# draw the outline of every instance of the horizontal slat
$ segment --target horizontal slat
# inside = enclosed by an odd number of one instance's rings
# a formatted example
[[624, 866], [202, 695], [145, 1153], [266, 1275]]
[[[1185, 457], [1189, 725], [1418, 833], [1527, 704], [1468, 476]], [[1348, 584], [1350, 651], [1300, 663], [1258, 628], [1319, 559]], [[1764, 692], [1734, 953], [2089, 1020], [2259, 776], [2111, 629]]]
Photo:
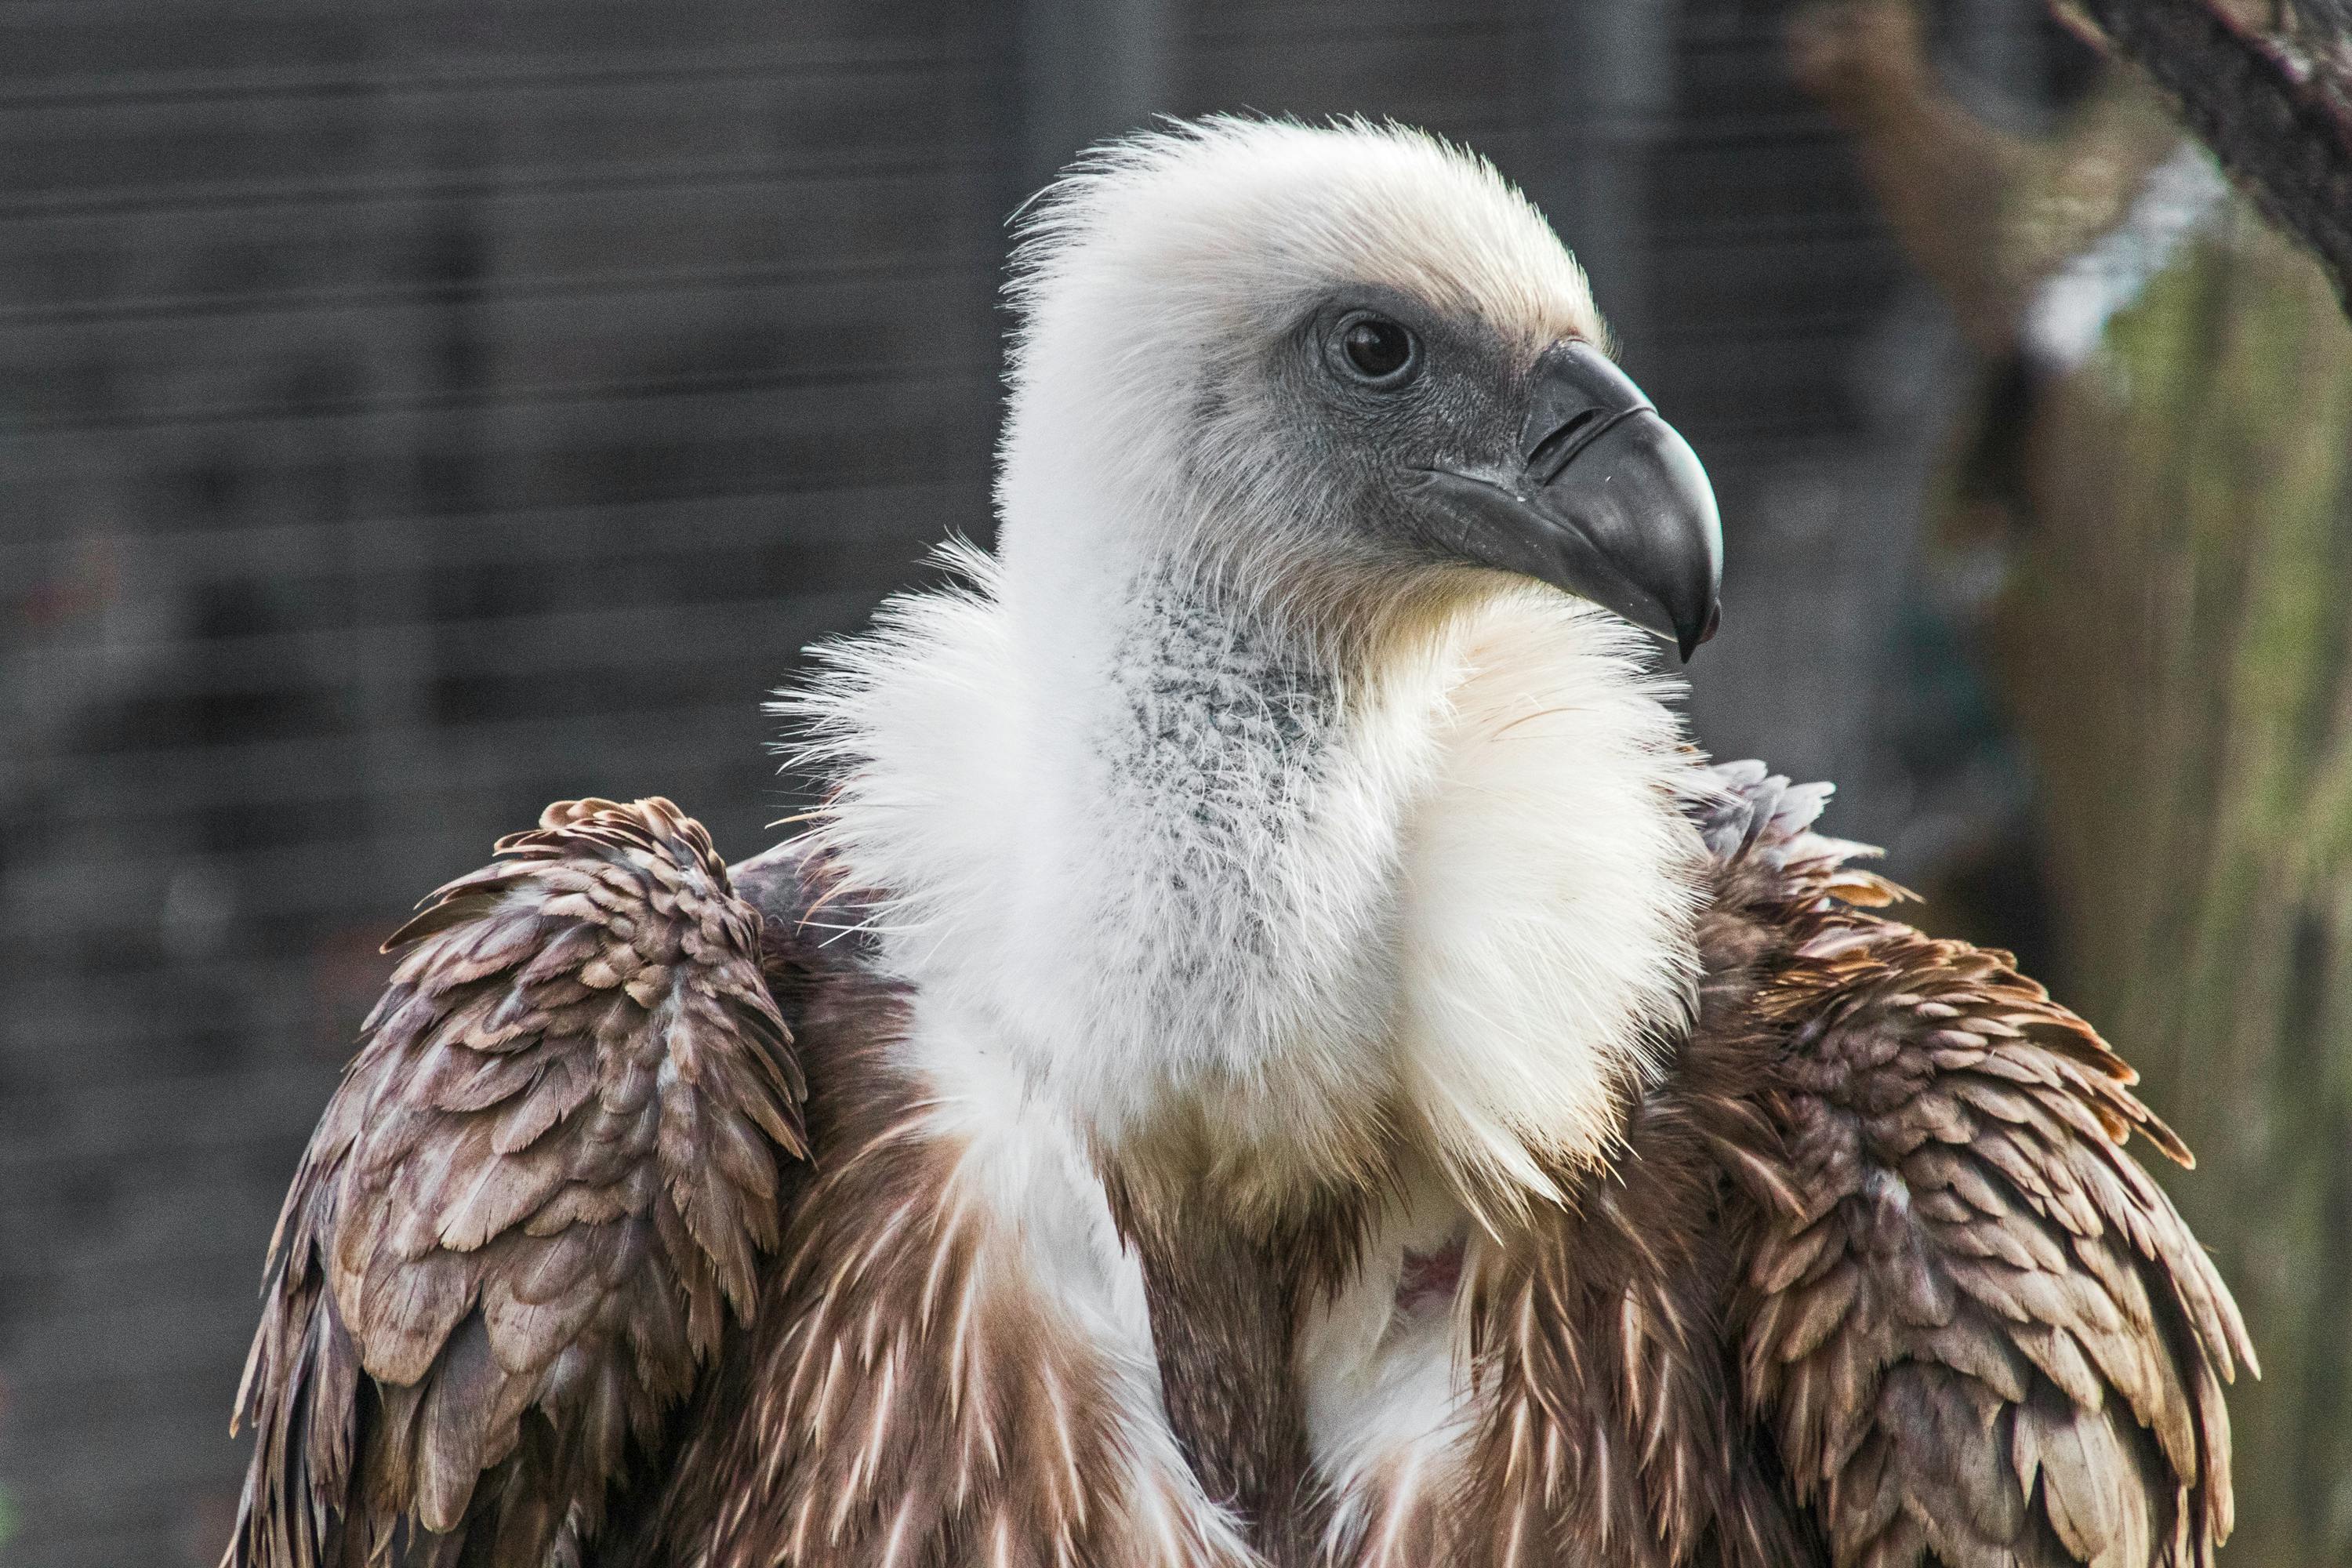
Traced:
[[420, 54], [396, 38], [377, 37], [352, 58], [315, 62], [268, 58], [206, 68], [148, 67], [87, 76], [0, 77], [0, 140], [7, 137], [12, 116], [51, 115], [61, 110], [131, 110], [160, 105], [218, 104], [249, 114], [291, 100], [362, 100], [373, 102], [411, 96], [503, 92], [525, 89], [639, 87], [658, 84], [695, 86], [720, 81], [771, 82], [802, 77], [949, 68], [969, 63], [970, 48], [955, 36], [907, 35], [892, 38], [796, 38], [785, 30], [749, 48], [715, 48], [698, 40], [672, 39], [662, 50], [615, 49], [587, 33], [550, 34], [542, 51], [499, 58]]
[[982, 76], [968, 67], [924, 65], [751, 79], [719, 77], [684, 91], [677, 83], [525, 83], [496, 89], [457, 89], [278, 101], [268, 107], [202, 100], [58, 106], [0, 116], [0, 177], [15, 206], [137, 198], [139, 193], [195, 194], [278, 187], [309, 190], [391, 179], [413, 183], [548, 175], [583, 167], [635, 173], [791, 161], [803, 165], [837, 156], [919, 155], [991, 124]]
[[[429, 763], [470, 779], [470, 762], [506, 759], [501, 781], [518, 803], [495, 826], [503, 831], [529, 819], [545, 799], [592, 795], [626, 797], [683, 791], [673, 759], [683, 753], [740, 757], [741, 777], [759, 780], [782, 807], [783, 790], [762, 750], [774, 730], [751, 702], [738, 701], [695, 709], [512, 721], [436, 731], [430, 738]], [[69, 835], [46, 857], [11, 867], [0, 878], [0, 904], [26, 946], [25, 961], [55, 961], [91, 934], [117, 930], [152, 940], [174, 867], [145, 846], [103, 832]], [[223, 863], [236, 879], [235, 915], [242, 922], [381, 910], [388, 899], [404, 900], [428, 890], [405, 875], [399, 888], [379, 889], [356, 878], [352, 840], [341, 839], [283, 848], [246, 848]], [[370, 864], [415, 867], [479, 862], [484, 836], [445, 826], [403, 837], [380, 833], [365, 841]], [[277, 746], [322, 762], [336, 753], [304, 740]], [[339, 749], [345, 767], [360, 774], [364, 759], [348, 745]], [[544, 742], [527, 764], [515, 762], [532, 737]], [[200, 749], [191, 748], [173, 760], [178, 766], [194, 766]], [[706, 805], [689, 800], [688, 808], [709, 815]], [[516, 779], [530, 780], [530, 789], [512, 788]], [[729, 834], [730, 847], [751, 842]]]
[[[699, 756], [660, 755], [650, 739], [598, 748], [595, 756], [509, 762], [481, 778], [435, 784], [404, 774], [379, 792], [357, 797], [366, 775], [358, 766], [311, 780], [312, 791], [289, 784], [276, 801], [282, 809], [344, 807], [340, 832], [321, 840], [352, 867], [338, 910], [382, 937], [428, 888], [434, 868], [388, 862], [373, 837], [386, 816], [421, 817], [440, 822], [446, 852], [434, 866], [480, 864], [498, 836], [530, 826], [546, 801], [587, 794], [668, 795], [710, 827], [722, 850], [739, 858], [788, 835], [769, 826], [789, 812], [785, 785], [768, 750], [772, 727], [753, 725], [727, 734]], [[200, 804], [129, 811], [110, 825], [112, 836], [81, 832], [82, 815], [61, 821], [56, 833], [90, 860], [133, 860], [121, 846], [123, 833], [144, 826], [158, 839], [145, 852], [163, 864], [161, 875], [116, 880], [117, 900], [76, 907], [34, 902], [5, 907], [25, 935], [24, 963], [53, 963], [96, 934], [145, 932], [146, 945], [109, 950], [102, 963], [111, 981], [172, 987], [185, 982], [184, 972], [152, 945], [164, 892], [179, 864], [203, 866], [233, 889], [250, 869], [243, 857], [175, 858], [170, 836]], [[14, 1021], [25, 1027], [107, 1037], [144, 1027], [138, 1018], [117, 1017], [86, 1029], [73, 1020], [89, 1008], [89, 998], [69, 991], [26, 996], [15, 1005]], [[307, 986], [313, 978], [298, 966], [278, 974], [258, 958], [237, 959], [235, 982], [241, 987]], [[89, 786], [95, 797], [150, 806], [146, 789], [100, 780]], [[269, 791], [237, 792], [233, 805], [248, 811], [273, 804]], [[250, 912], [242, 901], [232, 901], [236, 919]], [[96, 961], [83, 958], [73, 973], [86, 973]], [[185, 1022], [166, 1017], [167, 1034]], [[222, 794], [215, 781], [205, 780], [208, 794]]]
[[695, 179], [629, 179], [485, 187], [467, 195], [463, 207], [420, 211], [413, 199], [312, 199], [0, 217], [0, 267], [23, 281], [16, 312], [159, 299], [226, 302], [308, 291], [382, 289], [392, 293], [517, 287], [635, 272], [765, 268], [823, 277], [850, 265], [943, 260], [976, 247], [992, 254], [1002, 228], [966, 166], [930, 161], [800, 171], [782, 166]]
[[1660, 146], [1649, 153], [1653, 213], [1662, 223], [1744, 222], [1792, 213], [1853, 213], [1862, 195], [1858, 177], [1839, 143], [1798, 129], [1778, 137], [1757, 136], [1739, 140], [1687, 138]]
[[[26, 1421], [45, 1434], [37, 1449], [16, 1457], [0, 1448], [19, 1514], [76, 1546], [142, 1514], [161, 1523], [185, 1507], [188, 1491], [222, 1489], [221, 1502], [234, 1506], [236, 1472], [250, 1440], [232, 1439], [227, 1429], [245, 1344], [229, 1331], [236, 1321], [234, 1298], [219, 1297], [217, 1309], [206, 1314], [210, 1333], [169, 1356], [137, 1356], [138, 1367], [87, 1377], [81, 1399], [42, 1400], [27, 1408]], [[42, 1538], [29, 1531], [7, 1543], [9, 1563], [48, 1563], [58, 1560], [46, 1552], [33, 1555]], [[115, 1564], [198, 1563], [194, 1554], [163, 1556], [136, 1553], [114, 1560]], [[243, 1304], [247, 1316], [258, 1316], [248, 1294]], [[110, 1480], [116, 1507], [107, 1507]], [[207, 1542], [215, 1557], [221, 1542]]]
[[[30, 1293], [56, 1300], [91, 1301], [150, 1299], [176, 1303], [203, 1299], [248, 1304], [256, 1299], [269, 1236], [286, 1184], [293, 1176], [305, 1140], [278, 1126], [267, 1141], [208, 1150], [212, 1161], [230, 1173], [183, 1169], [169, 1182], [131, 1172], [116, 1174], [122, 1192], [105, 1220], [110, 1236], [100, 1256], [41, 1258], [41, 1266], [0, 1274], [0, 1289], [17, 1300]], [[75, 1424], [97, 1425], [85, 1412], [89, 1368], [34, 1366], [11, 1379], [11, 1414], [61, 1436]], [[266, 1181], [257, 1172], [265, 1159], [276, 1172]], [[53, 1244], [54, 1221], [42, 1239]], [[236, 1173], [245, 1167], [256, 1168], [251, 1177]]]
[[143, 660], [150, 668], [137, 681], [142, 697], [152, 700], [194, 694], [257, 694], [356, 687], [371, 678], [357, 663], [394, 636], [425, 679], [522, 677], [556, 674], [593, 676], [607, 689], [674, 688], [680, 664], [739, 669], [760, 653], [776, 651], [779, 625], [828, 624], [862, 607], [898, 576], [878, 562], [863, 563], [871, 588], [846, 594], [700, 603], [688, 599], [418, 625], [397, 621], [282, 634], [73, 652], [57, 649], [32, 650], [21, 673], [35, 681], [86, 680], [126, 661]]
[[[990, 142], [972, 136], [948, 149], [909, 153], [845, 150], [835, 153], [751, 159], [559, 163], [532, 168], [454, 174], [402, 172], [361, 174], [324, 180], [261, 180], [162, 185], [144, 184], [0, 198], [0, 222], [51, 222], [87, 216], [204, 213], [226, 207], [313, 206], [394, 204], [411, 208], [481, 202], [512, 195], [617, 195], [637, 190], [761, 186], [793, 180], [852, 179], [899, 173], [956, 169], [971, 179], [985, 167]], [[414, 209], [408, 214], [413, 229], [426, 231]]]
[[151, 1298], [77, 1303], [82, 1310], [58, 1317], [41, 1338], [38, 1359], [47, 1378], [89, 1377], [185, 1371], [209, 1361], [217, 1368], [218, 1346], [236, 1345], [249, 1337], [255, 1313], [252, 1299], [199, 1297], [181, 1303]]
[[[887, 553], [902, 533], [931, 538], [946, 531], [942, 517], [968, 514], [980, 498], [974, 486], [920, 482], [846, 489], [758, 492], [646, 502], [589, 500], [572, 505], [442, 514], [358, 514], [340, 519], [215, 528], [196, 532], [121, 531], [27, 539], [17, 557], [24, 583], [89, 569], [95, 560], [111, 575], [184, 585], [235, 582], [264, 573], [278, 583], [374, 576], [385, 570], [431, 572], [570, 562], [621, 578], [628, 563], [724, 558], [714, 566], [730, 571], [743, 556], [792, 552], [775, 569], [789, 579], [803, 552]], [[396, 541], [400, 558], [391, 562], [371, 541]]]
[[[245, 933], [254, 950], [234, 959], [215, 954], [199, 972], [149, 949], [142, 953], [112, 931], [101, 956], [68, 968], [45, 953], [11, 960], [12, 1026], [73, 1056], [72, 1061], [19, 1064], [7, 1096], [0, 1098], [0, 1131], [28, 1142], [38, 1126], [66, 1118], [88, 1099], [92, 1078], [173, 1082], [201, 1075], [226, 1090], [249, 1073], [332, 1067], [350, 1056], [360, 1022], [382, 988], [390, 968], [376, 949], [404, 921], [430, 871], [412, 866], [400, 875], [360, 879], [377, 899], [331, 929], [317, 924], [286, 935], [262, 927]], [[214, 1152], [216, 1159], [241, 1165], [258, 1149], [281, 1151], [263, 1160], [272, 1183], [291, 1173], [291, 1148], [308, 1134], [316, 1112], [289, 1113], [276, 1141], [262, 1133], [229, 1140]], [[467, 869], [487, 861], [495, 833], [485, 831], [470, 858], [454, 851], [443, 862]], [[227, 1020], [188, 1018], [192, 999], [233, 1013]], [[63, 992], [58, 980], [65, 973], [86, 991], [79, 999]], [[509, 829], [529, 826], [536, 817], [520, 812], [501, 824]], [[50, 1225], [68, 1216], [64, 1205], [44, 1205]], [[101, 1004], [85, 994], [95, 984], [110, 993]]]
[[[327, 798], [368, 784], [382, 769], [373, 749], [395, 742], [417, 748], [419, 774], [445, 769], [468, 791], [513, 793], [526, 782], [553, 799], [569, 778], [592, 794], [663, 793], [659, 771], [666, 757], [708, 755], [711, 749], [764, 780], [769, 770], [761, 749], [774, 736], [775, 725], [759, 712], [758, 702], [772, 680], [759, 663], [747, 660], [740, 668], [743, 690], [716, 702], [664, 701], [656, 705], [505, 718], [393, 731], [383, 742], [361, 731], [107, 753], [101, 758], [41, 758], [28, 770], [30, 788], [46, 789], [79, 778], [101, 786], [110, 777], [157, 789], [160, 808], [193, 809], [206, 800], [225, 802], [270, 773], [317, 784], [296, 798]], [[13, 907], [20, 879], [47, 865], [64, 909], [84, 901], [60, 860], [28, 856], [0, 877], [0, 903]], [[442, 792], [423, 780], [404, 787], [418, 798], [430, 799]], [[132, 842], [120, 847], [127, 864], [142, 864], [144, 847]], [[181, 778], [200, 782], [182, 795], [171, 787]]]
[[[134, 1171], [142, 1162], [188, 1162], [210, 1151], [236, 1149], [264, 1138], [282, 1139], [314, 1121], [335, 1079], [332, 1065], [318, 1064], [229, 1074], [154, 1074], [110, 1085], [101, 1102], [94, 1097], [75, 1101], [0, 1146], [0, 1169], [12, 1194], [0, 1209], [13, 1208], [37, 1171], [68, 1164], [100, 1171]], [[182, 1226], [177, 1233], [198, 1250], [210, 1237], [206, 1230]], [[43, 1271], [43, 1259], [16, 1256], [6, 1266], [13, 1270]]]
[[[707, 767], [726, 777], [772, 784], [772, 766], [762, 750], [777, 728], [758, 711], [757, 699], [790, 674], [747, 659], [738, 666], [745, 691], [719, 701], [551, 717], [541, 715], [434, 727], [419, 735], [401, 735], [435, 765], [385, 770], [370, 753], [377, 742], [362, 732], [115, 752], [78, 758], [52, 755], [33, 760], [20, 787], [75, 799], [49, 820], [59, 828], [93, 821], [119, 826], [247, 805], [265, 807], [365, 796], [371, 803], [457, 804], [467, 799], [514, 798], [520, 813], [567, 794], [667, 793], [661, 769]], [[691, 812], [707, 809], [681, 789], [680, 800]], [[866, 601], [856, 614], [843, 614], [837, 626], [862, 620]], [[812, 633], [834, 628], [819, 623], [793, 629]], [[511, 814], [497, 831], [515, 826]]]
[[675, 289], [642, 291], [620, 309], [586, 309], [578, 298], [527, 295], [466, 302], [460, 316], [442, 303], [341, 302], [270, 311], [18, 327], [0, 338], [0, 387], [19, 410], [24, 427], [241, 417], [310, 407], [369, 409], [401, 384], [444, 379], [449, 343], [465, 345], [464, 390], [446, 398], [551, 401], [616, 388], [641, 396], [665, 389], [913, 374], [992, 367], [997, 346], [987, 278], [976, 268], [908, 271], [861, 268], [846, 275], [693, 292]]
[[1461, 0], [1444, 8], [1441, 22], [1424, 0], [1192, 0], [1183, 10], [1190, 37], [1246, 35], [1328, 37], [1351, 32], [1372, 34], [1395, 42], [1395, 47], [1411, 47], [1411, 41], [1436, 26], [1473, 27], [1499, 32], [1531, 29], [1533, 18], [1523, 0]]
[[383, 278], [198, 292], [139, 294], [0, 310], [0, 328], [102, 327], [117, 323], [194, 322], [222, 317], [268, 318], [426, 306], [441, 310], [564, 301], [575, 310], [627, 308], [636, 296], [665, 297], [711, 306], [753, 294], [864, 279], [895, 278], [914, 285], [995, 272], [997, 250], [920, 245], [902, 233], [899, 249], [802, 265], [774, 261], [639, 266], [528, 273], [508, 272], [454, 279], [422, 275], [404, 279]]
[[1383, 63], [1435, 46], [1498, 50], [1528, 31], [1508, 6], [1491, 3], [1433, 8], [1384, 0], [1373, 5], [1265, 5], [1242, 7], [1202, 6], [1190, 17], [1182, 34], [1188, 50], [1199, 56], [1235, 46], [1265, 47], [1288, 42], [1320, 47], [1346, 44]]
[[[110, 1509], [103, 1499], [90, 1500], [73, 1512], [55, 1510], [38, 1500], [16, 1510], [16, 1523], [8, 1542], [11, 1559], [43, 1568], [120, 1568], [126, 1563], [212, 1563], [226, 1541], [226, 1511], [216, 1540], [199, 1532], [192, 1500], [184, 1492], [148, 1486], [135, 1479], [121, 1483]], [[136, 1472], [136, 1463], [124, 1463], [125, 1450], [119, 1448], [109, 1473]], [[233, 1492], [224, 1500], [233, 1508]]]
[[12, 46], [0, 55], [0, 81], [84, 92], [112, 80], [122, 90], [153, 90], [157, 83], [251, 69], [259, 62], [345, 71], [394, 59], [411, 71], [494, 71], [581, 53], [657, 59], [719, 49], [781, 51], [823, 62], [856, 45], [890, 47], [920, 37], [967, 54], [982, 52], [992, 17], [985, 6], [941, 6], [924, 0], [877, 0], [780, 7], [752, 0], [694, 0], [693, 4], [648, 6], [636, 0], [503, 0], [491, 14], [477, 0], [372, 0], [366, 5], [320, 5], [316, 0], [208, 0], [160, 9], [147, 0], [11, 0], [0, 8], [0, 27]]
[[[105, 459], [123, 474], [170, 473], [184, 465], [194, 486], [224, 458], [233, 458], [257, 486], [264, 475], [319, 473], [330, 489], [344, 489], [354, 478], [383, 485], [385, 476], [353, 468], [373, 462], [465, 467], [474, 505], [563, 504], [769, 489], [822, 489], [984, 473], [995, 394], [993, 376], [964, 369], [927, 376], [854, 377], [782, 374], [565, 387], [537, 394], [422, 395], [394, 402], [190, 409], [169, 417], [26, 432], [14, 437], [20, 462], [39, 462], [48, 442], [69, 450], [103, 435]], [[218, 506], [195, 493], [194, 504]]]
[[1525, 122], [1527, 110], [1496, 89], [1498, 79], [1507, 84], [1516, 63], [1508, 34], [1492, 29], [1440, 27], [1412, 37], [1408, 47], [1392, 47], [1385, 35], [1343, 35], [1320, 41], [1314, 47], [1274, 47], [1246, 36], [1202, 38], [1186, 55], [1176, 97], [1191, 112], [1236, 109], [1307, 118], [1354, 114], [1391, 119], [1474, 139], [1481, 132]]

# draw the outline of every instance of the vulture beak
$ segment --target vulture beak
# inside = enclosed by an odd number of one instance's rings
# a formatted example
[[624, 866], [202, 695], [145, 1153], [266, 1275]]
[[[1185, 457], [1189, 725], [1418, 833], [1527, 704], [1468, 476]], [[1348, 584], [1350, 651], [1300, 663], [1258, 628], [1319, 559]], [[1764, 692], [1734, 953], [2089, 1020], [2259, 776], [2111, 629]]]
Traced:
[[1423, 469], [1426, 494], [1435, 504], [1432, 526], [1444, 548], [1476, 563], [1534, 577], [1604, 606], [1638, 626], [1675, 641], [1684, 660], [1716, 633], [1723, 546], [1716, 500], [1704, 468], [1686, 440], [1660, 416], [1635, 384], [1597, 350], [1581, 342], [1564, 342], [1547, 350], [1536, 363], [1530, 405], [1517, 447], [1517, 463], [1505, 471], [1442, 466]]

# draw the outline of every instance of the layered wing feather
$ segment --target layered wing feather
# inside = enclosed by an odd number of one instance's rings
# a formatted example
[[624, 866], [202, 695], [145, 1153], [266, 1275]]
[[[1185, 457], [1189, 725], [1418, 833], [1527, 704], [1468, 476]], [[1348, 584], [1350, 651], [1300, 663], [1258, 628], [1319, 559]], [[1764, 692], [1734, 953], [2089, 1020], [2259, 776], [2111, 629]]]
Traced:
[[530, 1564], [573, 1560], [600, 1521], [607, 1490], [718, 1352], [729, 1321], [755, 1313], [762, 1256], [775, 1247], [783, 1196], [803, 1154], [801, 1075], [760, 969], [760, 915], [736, 896], [704, 830], [665, 799], [622, 805], [594, 799], [551, 805], [538, 829], [500, 841], [495, 864], [442, 888], [387, 946], [401, 961], [303, 1160], [273, 1238], [262, 1319], [238, 1400], [257, 1437], [227, 1563], [239, 1568], [308, 1568], [376, 1562]]
[[1928, 936], [1853, 906], [1887, 890], [1843, 863], [1853, 848], [1808, 830], [1821, 797], [1748, 767], [1727, 773], [1733, 797], [1709, 828], [1731, 896], [1783, 931], [1788, 947], [1757, 994], [1759, 1022], [1787, 1040], [1769, 1100], [1778, 1148], [1729, 1162], [1757, 1201], [1731, 1315], [1747, 1401], [1776, 1439], [1793, 1489], [1818, 1517], [1836, 1564], [1874, 1568], [2203, 1565], [2230, 1529], [2229, 1436], [2221, 1386], [2254, 1357], [2231, 1298], [2171, 1204], [2126, 1147], [2134, 1132], [2186, 1164], [2188, 1150], [2130, 1091], [2137, 1076], [2085, 1024], [2015, 971], [2008, 955]]

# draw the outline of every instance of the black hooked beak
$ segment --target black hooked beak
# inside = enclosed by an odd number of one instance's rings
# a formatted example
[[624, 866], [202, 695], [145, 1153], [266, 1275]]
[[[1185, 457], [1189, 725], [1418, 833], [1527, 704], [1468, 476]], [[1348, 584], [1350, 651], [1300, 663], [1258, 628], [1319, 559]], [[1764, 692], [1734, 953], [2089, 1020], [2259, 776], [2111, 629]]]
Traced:
[[1429, 491], [1443, 517], [1433, 521], [1448, 550], [1483, 565], [1532, 576], [1601, 605], [1648, 630], [1674, 639], [1685, 661], [1718, 626], [1722, 543], [1717, 504], [1707, 476], [1692, 448], [1620, 369], [1588, 343], [1569, 341], [1549, 348], [1536, 363], [1531, 402], [1518, 447], [1519, 468], [1502, 472], [1441, 467], [1425, 470]]

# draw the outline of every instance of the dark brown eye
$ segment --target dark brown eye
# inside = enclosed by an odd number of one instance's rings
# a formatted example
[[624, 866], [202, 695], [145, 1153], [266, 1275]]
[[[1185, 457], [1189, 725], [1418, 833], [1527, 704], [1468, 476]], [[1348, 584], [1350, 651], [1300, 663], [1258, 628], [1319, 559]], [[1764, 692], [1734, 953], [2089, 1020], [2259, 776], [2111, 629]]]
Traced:
[[1413, 368], [1417, 354], [1413, 335], [1401, 324], [1378, 315], [1361, 314], [1342, 324], [1338, 342], [1347, 367], [1360, 380], [1382, 386], [1401, 384]]

